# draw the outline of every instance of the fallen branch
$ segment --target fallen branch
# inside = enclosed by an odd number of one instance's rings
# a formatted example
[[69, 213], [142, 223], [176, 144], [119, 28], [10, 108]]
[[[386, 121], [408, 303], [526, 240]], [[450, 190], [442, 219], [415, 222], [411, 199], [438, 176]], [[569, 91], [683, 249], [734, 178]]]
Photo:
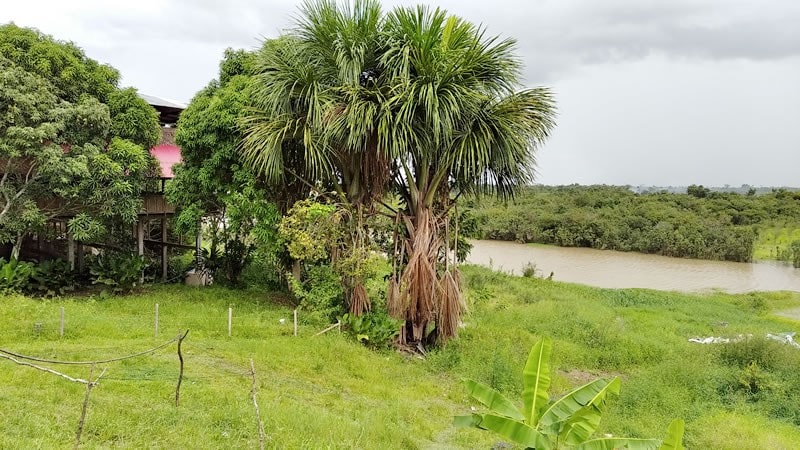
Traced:
[[78, 378], [74, 378], [70, 376], [60, 372], [47, 368], [36, 365], [26, 362], [17, 360], [13, 357], [2, 354], [0, 354], [1, 358], [7, 359], [17, 364], [30, 367], [49, 373], [62, 377], [70, 381], [79, 383], [84, 384], [89, 384], [92, 382], [82, 379]]
[[260, 449], [263, 450], [264, 448], [265, 435], [260, 415], [260, 410], [257, 401], [257, 388], [256, 377], [253, 359], [250, 359], [250, 363], [252, 379], [252, 387], [251, 392], [257, 419], [259, 432], [259, 437]]
[[81, 416], [79, 422], [75, 440], [74, 449], [78, 449], [80, 444], [80, 440], [84, 426], [88, 407], [88, 403], [91, 391], [96, 385], [97, 387], [99, 379], [105, 374], [106, 370], [105, 368], [98, 377], [92, 381], [91, 381], [95, 365], [91, 365], [90, 371], [88, 379], [90, 380], [86, 385], [86, 392], [82, 407]]
[[314, 336], [318, 336], [328, 332], [335, 328], [339, 327], [340, 329], [341, 325], [341, 321], [337, 321], [337, 323], [332, 325], [325, 329], [315, 334]]

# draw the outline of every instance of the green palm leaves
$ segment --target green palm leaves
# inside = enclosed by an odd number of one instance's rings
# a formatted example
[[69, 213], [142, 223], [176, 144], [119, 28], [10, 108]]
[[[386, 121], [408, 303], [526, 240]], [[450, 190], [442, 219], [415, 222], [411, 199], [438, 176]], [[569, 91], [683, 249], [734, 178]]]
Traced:
[[549, 400], [550, 370], [549, 362], [553, 344], [548, 337], [533, 345], [523, 372], [523, 412], [519, 411], [512, 402], [490, 387], [471, 380], [466, 380], [465, 384], [470, 395], [489, 409], [491, 413], [456, 417], [453, 423], [457, 426], [478, 428], [493, 431], [512, 442], [534, 449], [545, 449], [572, 448], [586, 450], [611, 450], [615, 449], [644, 450], [682, 450], [683, 422], [677, 419], [670, 426], [667, 439], [662, 443], [655, 439], [636, 439], [611, 437], [591, 439], [599, 425], [600, 420], [607, 407], [608, 400], [619, 395], [620, 383], [619, 378], [595, 380], [576, 389], [555, 401]]
[[245, 132], [242, 148], [245, 160], [266, 179], [277, 184], [300, 178], [305, 186], [321, 186], [327, 192], [337, 191], [339, 202], [355, 210], [370, 212], [390, 195], [400, 199], [401, 247], [406, 255], [398, 265], [400, 293], [395, 304], [406, 324], [401, 335], [401, 342], [440, 341], [456, 335], [461, 308], [460, 289], [443, 289], [440, 255], [446, 254], [443, 226], [448, 222], [453, 195], [490, 194], [509, 198], [518, 187], [533, 181], [534, 152], [554, 127], [555, 103], [547, 88], [524, 89], [520, 83], [521, 66], [513, 40], [485, 36], [482, 28], [438, 9], [424, 7], [398, 7], [385, 14], [376, 0], [360, 0], [341, 4], [328, 0], [305, 3], [294, 29], [264, 45], [257, 57], [258, 66], [253, 78], [251, 109], [241, 123]]

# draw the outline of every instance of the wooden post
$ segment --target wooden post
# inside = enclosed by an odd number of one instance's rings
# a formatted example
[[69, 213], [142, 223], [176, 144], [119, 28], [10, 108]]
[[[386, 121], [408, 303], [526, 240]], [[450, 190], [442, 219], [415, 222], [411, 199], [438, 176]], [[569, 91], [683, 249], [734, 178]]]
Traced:
[[166, 213], [162, 216], [161, 223], [161, 230], [162, 234], [161, 238], [162, 246], [162, 253], [161, 257], [162, 269], [162, 281], [166, 282], [168, 278], [168, 246], [166, 245], [167, 241], [167, 219]]
[[75, 243], [72, 232], [67, 231], [67, 260], [69, 264], [71, 270], [75, 270]]
[[82, 406], [81, 414], [77, 429], [75, 441], [74, 446], [74, 450], [78, 449], [80, 445], [80, 441], [85, 422], [88, 403], [91, 391], [95, 384], [92, 381], [92, 377], [94, 370], [95, 365], [93, 363], [90, 368], [89, 376], [87, 380], [86, 386], [85, 397]]
[[78, 242], [77, 245], [77, 268], [79, 272], [83, 272], [84, 267], [85, 263], [85, 251], [84, 246], [82, 242]]
[[297, 336], [298, 325], [297, 320], [297, 309], [295, 308], [293, 313], [294, 329], [294, 336]]
[[159, 336], [158, 335], [159, 325], [159, 305], [157, 302], [155, 305], [155, 320], [154, 324], [155, 328], [155, 337]]
[[231, 337], [232, 333], [232, 307], [229, 307], [228, 312], [228, 336]]
[[259, 432], [259, 436], [260, 450], [263, 450], [264, 448], [265, 435], [260, 415], [260, 410], [257, 401], [257, 386], [256, 377], [253, 359], [251, 357], [250, 361], [250, 365], [252, 378], [252, 387], [251, 392], [257, 419]]
[[202, 253], [201, 254], [202, 230], [202, 223], [198, 223], [198, 230], [195, 241], [195, 253], [196, 263], [199, 264], [200, 262], [201, 257]]
[[180, 365], [180, 370], [176, 388], [176, 395], [175, 399], [177, 408], [179, 406], [180, 394], [180, 388], [182, 383], [182, 379], [184, 371], [184, 359], [181, 350], [181, 346], [182, 342], [188, 334], [189, 330], [188, 329], [181, 335], [179, 335], [177, 349]]
[[60, 310], [60, 337], [64, 337], [65, 314], [64, 307], [61, 307]]
[[137, 248], [139, 257], [144, 255], [144, 233], [145, 229], [143, 220], [141, 217], [137, 222], [136, 228], [137, 232]]
[[[144, 252], [144, 237], [145, 225], [141, 217], [137, 222], [137, 243], [138, 255], [143, 258]], [[140, 277], [139, 284], [144, 284], [144, 271], [141, 272]]]

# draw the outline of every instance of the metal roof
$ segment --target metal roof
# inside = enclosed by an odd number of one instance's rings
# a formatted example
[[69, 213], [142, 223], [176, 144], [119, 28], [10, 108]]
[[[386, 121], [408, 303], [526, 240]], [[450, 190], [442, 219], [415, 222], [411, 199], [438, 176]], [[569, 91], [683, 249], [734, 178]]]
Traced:
[[187, 105], [183, 103], [176, 101], [159, 97], [149, 95], [141, 93], [137, 94], [152, 106], [159, 106], [168, 108], [179, 109], [181, 110], [186, 109]]

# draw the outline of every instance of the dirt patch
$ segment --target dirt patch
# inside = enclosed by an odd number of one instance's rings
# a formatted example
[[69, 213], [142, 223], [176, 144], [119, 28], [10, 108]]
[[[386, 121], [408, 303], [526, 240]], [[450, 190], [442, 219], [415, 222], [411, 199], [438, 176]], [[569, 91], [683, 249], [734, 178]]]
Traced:
[[577, 369], [573, 369], [568, 371], [558, 371], [559, 375], [567, 379], [572, 386], [581, 386], [586, 384], [599, 378], [609, 379], [615, 377], [625, 378], [622, 376], [624, 374], [598, 371], [594, 372], [585, 371]]

